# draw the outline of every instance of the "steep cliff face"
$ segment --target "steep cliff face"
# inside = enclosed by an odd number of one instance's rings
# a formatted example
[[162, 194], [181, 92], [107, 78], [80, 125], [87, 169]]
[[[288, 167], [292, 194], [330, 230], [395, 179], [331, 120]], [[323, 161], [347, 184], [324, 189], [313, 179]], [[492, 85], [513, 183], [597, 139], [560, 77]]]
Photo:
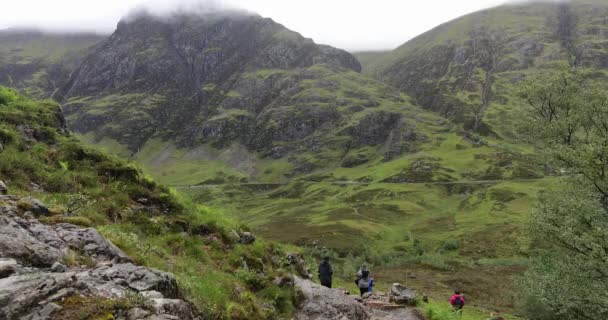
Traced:
[[[338, 73], [350, 71], [359, 72], [360, 66], [356, 59], [347, 52], [326, 46], [320, 46], [272, 21], [255, 15], [236, 12], [221, 12], [201, 15], [178, 14], [161, 18], [142, 13], [119, 22], [116, 32], [89, 54], [70, 80], [54, 97], [65, 102], [65, 109], [71, 124], [79, 132], [94, 131], [100, 135], [112, 137], [135, 150], [155, 135], [176, 140], [182, 145], [194, 145], [211, 142], [219, 146], [237, 139], [256, 149], [259, 143], [256, 119], [285, 92], [293, 92], [306, 75], [301, 74], [302, 70], [321, 63]], [[298, 135], [305, 135], [317, 125], [313, 124]], [[326, 111], [316, 121], [322, 123], [332, 118], [325, 119]], [[294, 138], [287, 132], [286, 139]]]
[[88, 49], [106, 37], [101, 35], [81, 33], [70, 34], [66, 33], [48, 33], [32, 30], [10, 29], [0, 31], [0, 84], [15, 87], [33, 97], [40, 98], [48, 97], [68, 80], [72, 71], [77, 68]]
[[599, 77], [605, 80], [608, 67], [608, 23], [605, 17], [608, 13], [608, 6], [606, 2], [594, 0], [579, 0], [559, 3], [531, 3], [503, 6], [471, 14], [440, 26], [410, 41], [391, 52], [365, 59], [367, 72], [387, 82], [413, 97], [419, 105], [443, 114], [464, 124], [465, 128], [484, 134], [496, 133], [502, 136], [509, 136], [512, 118], [509, 114], [516, 113], [515, 84], [528, 73], [555, 68], [559, 63], [596, 68]]

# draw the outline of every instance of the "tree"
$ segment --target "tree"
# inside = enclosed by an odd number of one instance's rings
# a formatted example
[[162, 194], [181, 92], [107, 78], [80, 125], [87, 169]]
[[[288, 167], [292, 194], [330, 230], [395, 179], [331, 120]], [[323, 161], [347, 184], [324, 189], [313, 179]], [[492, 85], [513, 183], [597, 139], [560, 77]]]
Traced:
[[524, 308], [530, 319], [577, 319], [593, 320], [608, 319], [608, 95], [589, 80], [585, 72], [569, 68], [565, 68], [556, 73], [528, 80], [523, 86], [522, 97], [527, 101], [526, 132], [529, 138], [545, 151], [549, 164], [564, 173], [558, 188], [543, 192], [531, 212], [530, 223], [531, 236], [543, 247], [533, 259], [523, 281], [526, 296]]

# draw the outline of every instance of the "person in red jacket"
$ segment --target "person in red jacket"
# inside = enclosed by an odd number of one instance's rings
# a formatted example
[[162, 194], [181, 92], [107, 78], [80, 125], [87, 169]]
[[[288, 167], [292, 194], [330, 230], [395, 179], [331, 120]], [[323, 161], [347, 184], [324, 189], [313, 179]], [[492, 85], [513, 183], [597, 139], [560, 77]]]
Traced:
[[461, 295], [460, 291], [456, 290], [450, 299], [450, 303], [452, 307], [454, 312], [456, 312], [461, 313], [463, 308], [465, 304], [465, 300], [463, 296]]

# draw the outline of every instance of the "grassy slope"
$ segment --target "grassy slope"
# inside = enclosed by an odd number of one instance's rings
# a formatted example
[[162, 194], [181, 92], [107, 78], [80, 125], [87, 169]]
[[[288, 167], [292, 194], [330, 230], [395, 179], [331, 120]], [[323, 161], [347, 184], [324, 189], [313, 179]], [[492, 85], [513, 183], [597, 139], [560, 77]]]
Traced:
[[0, 76], [0, 85], [5, 85], [17, 88], [29, 96], [41, 98], [49, 97], [55, 89], [66, 81], [70, 71], [75, 69], [88, 48], [103, 40], [105, 36], [94, 34], [77, 34], [47, 33], [31, 30], [10, 30], [0, 30], [0, 66], [5, 68]]
[[[606, 79], [606, 63], [601, 60], [608, 52], [608, 44], [602, 35], [608, 30], [604, 20], [608, 7], [604, 1], [592, 0], [575, 0], [566, 5], [569, 22], [560, 15], [560, 6], [555, 3], [531, 3], [506, 5], [470, 14], [446, 23], [411, 40], [394, 50], [381, 55], [363, 56], [362, 63], [364, 72], [386, 82], [411, 94], [420, 101], [433, 96], [442, 97], [443, 105], [450, 105], [462, 122], [472, 117], [474, 110], [482, 106], [482, 92], [485, 75], [481, 60], [488, 40], [495, 51], [496, 66], [492, 76], [492, 97], [487, 110], [482, 121], [490, 127], [492, 132], [504, 139], [514, 141], [518, 115], [521, 110], [517, 97], [516, 82], [529, 74], [552, 69], [560, 65], [567, 64], [573, 59], [563, 43], [568, 36], [560, 29], [566, 24], [570, 25], [564, 29], [570, 29], [572, 46], [576, 48], [579, 64], [596, 69], [598, 78]], [[432, 102], [427, 102], [429, 108], [440, 108]], [[425, 93], [420, 96], [414, 96], [416, 91]]]
[[[0, 86], [0, 142], [5, 148], [0, 153], [0, 178], [6, 182], [12, 194], [37, 196], [50, 205], [53, 215], [44, 220], [48, 223], [65, 222], [94, 227], [141, 264], [174, 273], [186, 294], [209, 318], [226, 319], [261, 319], [280, 315], [289, 316], [293, 310], [293, 291], [272, 286], [273, 277], [291, 272], [275, 262], [281, 260], [282, 250], [275, 245], [261, 240], [250, 246], [235, 244], [228, 234], [230, 229], [242, 230], [244, 226], [225, 218], [220, 211], [191, 203], [171, 190], [157, 184], [133, 165], [84, 146], [74, 137], [67, 134], [61, 126], [62, 122], [59, 105], [49, 101], [30, 101], [7, 89]], [[21, 132], [25, 128], [31, 129], [37, 141], [30, 141]], [[70, 212], [71, 204], [85, 204], [81, 209]], [[136, 201], [142, 198], [148, 199], [145, 206]], [[39, 185], [42, 189], [32, 189], [32, 183]], [[243, 267], [245, 261], [249, 267]]]

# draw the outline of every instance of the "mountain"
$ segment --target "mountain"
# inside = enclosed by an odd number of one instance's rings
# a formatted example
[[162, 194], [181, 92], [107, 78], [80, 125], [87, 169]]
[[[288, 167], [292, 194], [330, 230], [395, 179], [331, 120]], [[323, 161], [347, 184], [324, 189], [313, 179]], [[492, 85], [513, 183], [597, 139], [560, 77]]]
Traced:
[[102, 35], [82, 33], [53, 33], [23, 29], [0, 30], [0, 83], [19, 89], [30, 96], [38, 98], [48, 97], [52, 94], [68, 80], [72, 71], [78, 67], [88, 49], [106, 37]]
[[597, 78], [606, 82], [608, 63], [608, 24], [605, 17], [608, 12], [608, 5], [605, 1], [591, 0], [576, 0], [560, 2], [530, 2], [506, 5], [474, 13], [444, 24], [409, 41], [395, 50], [365, 60], [365, 72], [411, 96], [417, 104], [446, 116], [464, 125], [465, 129], [488, 135], [495, 135], [505, 138], [512, 138], [519, 108], [516, 90], [517, 83], [528, 75], [537, 71], [554, 69], [561, 65], [570, 65], [593, 68]]
[[319, 71], [304, 69], [323, 64], [327, 66], [327, 72], [338, 74], [348, 71], [360, 72], [360, 65], [353, 56], [344, 51], [316, 44], [272, 21], [255, 15], [237, 12], [224, 12], [203, 15], [177, 14], [162, 18], [143, 13], [121, 20], [114, 34], [89, 54], [67, 83], [54, 97], [63, 102], [68, 119], [76, 131], [83, 133], [95, 132], [97, 136], [113, 138], [135, 151], [142, 147], [152, 138], [170, 139], [180, 146], [196, 146], [208, 143], [221, 147], [237, 141], [256, 151], [270, 153], [275, 142], [289, 142], [309, 136], [325, 123], [336, 122], [339, 117], [334, 109], [315, 106], [300, 117], [284, 114], [291, 108], [303, 105], [302, 109], [314, 103], [324, 103], [322, 96], [311, 102], [299, 96], [304, 89], [303, 83], [319, 78]]

